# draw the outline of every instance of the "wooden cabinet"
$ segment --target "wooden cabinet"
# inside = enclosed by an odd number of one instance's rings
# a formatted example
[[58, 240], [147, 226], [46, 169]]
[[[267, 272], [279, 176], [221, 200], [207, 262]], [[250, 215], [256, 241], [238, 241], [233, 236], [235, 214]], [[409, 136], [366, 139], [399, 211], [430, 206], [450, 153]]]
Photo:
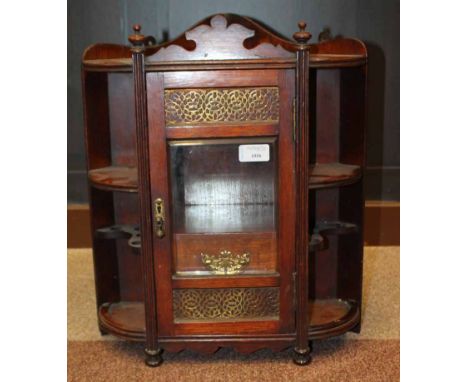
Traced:
[[360, 329], [362, 265], [362, 236], [365, 80], [367, 55], [364, 45], [357, 40], [339, 39], [307, 44], [310, 36], [302, 22], [293, 42], [281, 38], [250, 19], [234, 15], [216, 15], [203, 20], [172, 42], [154, 46], [154, 38], [142, 35], [138, 25], [129, 39], [133, 47], [99, 44], [88, 47], [83, 56], [83, 83], [98, 319], [101, 332], [146, 342], [147, 365], [156, 366], [162, 362], [162, 350], [177, 351], [188, 348], [209, 352], [228, 345], [246, 353], [265, 347], [277, 350], [294, 347], [294, 361], [301, 365], [310, 362], [311, 341]]

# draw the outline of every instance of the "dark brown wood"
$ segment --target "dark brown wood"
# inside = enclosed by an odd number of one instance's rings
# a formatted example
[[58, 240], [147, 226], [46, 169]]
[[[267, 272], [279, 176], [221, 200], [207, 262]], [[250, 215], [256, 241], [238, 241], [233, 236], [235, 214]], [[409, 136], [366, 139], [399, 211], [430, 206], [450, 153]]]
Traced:
[[146, 85], [143, 53], [145, 48], [138, 41], [132, 49], [136, 119], [138, 167], [140, 217], [141, 251], [141, 263], [144, 274], [145, 319], [146, 329], [146, 346], [145, 351], [147, 355], [147, 365], [156, 366], [160, 364], [159, 359], [153, 358], [161, 353], [157, 341], [157, 329], [156, 313], [157, 307], [156, 298], [154, 290], [154, 260], [152, 254], [152, 229], [149, 163], [147, 107], [145, 94], [146, 92]]
[[309, 327], [309, 339], [311, 340], [322, 339], [340, 335], [354, 329], [360, 323], [360, 309], [358, 305], [355, 301], [347, 301], [336, 299], [329, 299], [325, 300], [316, 300], [309, 303], [311, 324]]
[[[144, 302], [144, 289], [141, 262], [141, 238], [136, 235], [140, 235], [139, 228], [139, 222], [138, 193], [113, 192], [114, 213], [115, 221], [118, 226], [128, 226], [133, 227], [132, 232], [132, 236], [121, 240], [116, 240], [116, 246], [119, 269], [120, 298], [124, 301], [131, 301]], [[138, 226], [138, 232], [134, 229]]]
[[[261, 72], [246, 71], [239, 73], [221, 72], [202, 73], [191, 76], [186, 73], [180, 73], [180, 77], [174, 74], [164, 75], [164, 85], [173, 89], [180, 88], [202, 86], [214, 86], [233, 87], [245, 84], [252, 86], [279, 85], [281, 96], [289, 100], [280, 112], [282, 116], [280, 125], [275, 128], [280, 134], [279, 150], [284, 159], [280, 164], [280, 178], [279, 182], [285, 185], [279, 189], [279, 200], [285, 200], [279, 205], [285, 205], [292, 197], [294, 186], [280, 180], [287, 173], [292, 173], [292, 137], [287, 126], [291, 123], [291, 114], [288, 105], [292, 104], [292, 92], [286, 89], [293, 83], [292, 71], [289, 76], [278, 78], [278, 71], [269, 71]], [[150, 141], [153, 148], [149, 151], [155, 153], [155, 160], [150, 162], [155, 166], [153, 199], [160, 197], [164, 200], [168, 200], [167, 178], [164, 174], [168, 165], [162, 153], [166, 144], [167, 135], [171, 128], [165, 128], [164, 121], [161, 117], [161, 112], [163, 105], [161, 86], [157, 79], [149, 76], [148, 95], [154, 108], [149, 110]], [[188, 324], [184, 325], [172, 323], [171, 288], [171, 264], [177, 259], [171, 253], [170, 238], [172, 234], [170, 229], [174, 227], [171, 221], [171, 216], [166, 214], [166, 236], [156, 241], [163, 246], [158, 253], [160, 263], [157, 290], [159, 300], [165, 305], [164, 314], [160, 316], [160, 328], [163, 335], [167, 333], [181, 333], [185, 330], [202, 333], [207, 329], [204, 325]], [[278, 270], [285, 274], [292, 274], [292, 262], [287, 258], [293, 253], [292, 248], [294, 237], [293, 227], [286, 222], [291, 221], [290, 213], [294, 213], [293, 209], [280, 209], [280, 231], [284, 232], [284, 239], [279, 250], [280, 265]], [[290, 284], [293, 279], [283, 275], [281, 289], [282, 312], [280, 312], [283, 330], [291, 330], [292, 320], [292, 300]], [[189, 251], [200, 252], [193, 243], [184, 244], [180, 242], [177, 247], [180, 257], [185, 263], [190, 258], [184, 247]], [[230, 125], [220, 125], [213, 133], [211, 137], [223, 137], [223, 133], [217, 134], [218, 130], [230, 130]], [[221, 331], [227, 331], [225, 324], [211, 323], [211, 330], [215, 331], [218, 324]], [[185, 271], [191, 269], [182, 263], [177, 263], [176, 270]], [[193, 138], [198, 128], [193, 128], [189, 136], [178, 136], [178, 138]], [[203, 243], [206, 247], [211, 240], [209, 236], [203, 241], [199, 241], [195, 235], [195, 242]], [[204, 288], [210, 288], [210, 279], [203, 279]], [[268, 268], [275, 272], [276, 265], [271, 263]], [[244, 322], [237, 327], [248, 330]], [[176, 235], [179, 239], [174, 240], [175, 244], [185, 236]], [[242, 241], [235, 240], [231, 243], [242, 243]], [[150, 135], [154, 132], [153, 139]], [[164, 274], [160, 269], [165, 269]], [[251, 265], [255, 268], [255, 262]]]
[[[203, 61], [174, 61], [169, 63], [165, 61], [157, 62], [149, 62], [145, 64], [146, 69], [164, 72], [172, 72], [180, 70], [186, 71], [197, 70], [230, 70], [234, 69], [239, 70], [262, 69], [266, 68], [270, 69], [274, 68], [279, 69], [293, 69], [295, 66], [295, 59], [287, 58], [283, 59], [253, 59], [233, 60], [228, 64], [224, 61], [209, 60]], [[311, 68], [338, 68], [362, 66], [367, 63], [367, 57], [360, 55], [333, 55], [321, 54], [316, 56], [312, 56], [308, 66]], [[131, 59], [123, 58], [115, 58], [113, 59], [96, 59], [83, 61], [83, 65], [86, 70], [92, 72], [131, 72]]]
[[[276, 351], [294, 345], [294, 361], [301, 365], [311, 362], [309, 341], [359, 330], [362, 281], [364, 129], [365, 84], [367, 55], [365, 47], [359, 40], [336, 39], [310, 44], [305, 22], [301, 22], [294, 42], [277, 35], [262, 24], [242, 16], [226, 14], [207, 17], [174, 40], [158, 45], [136, 25], [129, 39], [133, 47], [108, 44], [93, 45], [83, 53], [83, 82], [96, 288], [100, 330], [128, 339], [145, 341], [146, 364], [157, 367], [162, 361], [162, 348], [171, 351], [190, 349], [210, 353], [222, 346], [231, 346], [244, 353], [267, 347]], [[255, 165], [240, 159], [240, 146], [248, 144], [267, 146], [269, 159]]]
[[94, 186], [106, 190], [116, 190], [130, 192], [138, 192], [138, 186], [137, 171], [136, 167], [109, 166], [90, 170], [88, 174], [90, 183]]
[[278, 273], [273, 274], [263, 274], [235, 276], [227, 276], [217, 277], [213, 276], [199, 277], [196, 278], [182, 275], [176, 275], [172, 277], [174, 289], [181, 288], [203, 288], [209, 286], [210, 288], [231, 287], [237, 288], [246, 287], [257, 287], [280, 286], [280, 278]]
[[224, 334], [222, 338], [217, 338], [216, 335], [212, 335], [208, 338], [202, 339], [199, 337], [195, 338], [191, 337], [163, 338], [160, 341], [164, 348], [171, 352], [179, 352], [188, 348], [195, 351], [207, 354], [211, 354], [215, 352], [221, 347], [227, 347], [232, 348], [236, 351], [246, 354], [252, 353], [261, 349], [267, 348], [276, 351], [281, 351], [292, 345], [294, 336], [290, 334], [286, 336], [273, 335], [265, 336], [248, 336], [233, 338], [228, 337]]
[[234, 335], [239, 334], [273, 334], [278, 333], [280, 326], [280, 320], [271, 321], [267, 320], [262, 321], [248, 320], [250, 321], [222, 322], [218, 322], [214, 325], [211, 323], [180, 323], [174, 326], [174, 332], [175, 336], [190, 335], [198, 335], [201, 333], [209, 333], [213, 335], [220, 334], [230, 334]]
[[113, 225], [115, 224], [114, 209], [112, 194], [96, 189], [90, 188], [90, 207], [93, 212], [91, 219], [91, 226], [93, 249], [94, 274], [96, 293], [96, 301], [98, 309], [103, 303], [110, 302], [116, 302], [120, 300], [120, 295], [121, 289], [119, 281], [119, 271], [116, 245], [115, 241], [102, 239], [95, 236], [94, 233], [97, 229]]
[[277, 267], [277, 243], [276, 232], [254, 232], [252, 233], [194, 234], [175, 234], [173, 241], [173, 259], [174, 263], [173, 268], [176, 273], [188, 273], [186, 272], [205, 270], [200, 254], [204, 252], [210, 254], [217, 254], [219, 248], [227, 248], [234, 253], [242, 253], [245, 248], [249, 248], [252, 258], [249, 263], [244, 269], [244, 274], [257, 273], [267, 273], [276, 272]]
[[293, 202], [297, 197], [297, 182], [293, 175], [296, 163], [295, 160], [295, 149], [294, 144], [295, 134], [291, 134], [291, 130], [296, 131], [295, 123], [294, 108], [295, 103], [294, 98], [295, 96], [293, 84], [295, 80], [295, 74], [293, 70], [285, 70], [279, 72], [280, 96], [283, 101], [280, 106], [281, 114], [280, 119], [281, 129], [279, 143], [280, 160], [278, 165], [278, 169], [280, 176], [278, 181], [279, 185], [279, 229], [279, 270], [281, 274], [280, 303], [280, 312], [281, 318], [284, 322], [282, 332], [290, 332], [294, 330], [294, 311], [296, 307], [295, 292], [296, 273], [294, 268], [295, 254], [296, 227], [294, 225], [297, 215], [297, 211]]
[[312, 161], [319, 164], [340, 163], [339, 140], [341, 131], [340, 128], [340, 78], [341, 70], [335, 69], [328, 70], [318, 70], [316, 73], [316, 86], [315, 127], [315, 141], [315, 157]]
[[112, 334], [122, 338], [137, 341], [144, 341], [146, 336], [145, 321], [145, 310], [143, 302], [118, 302], [116, 303], [104, 303], [99, 308], [99, 315], [101, 324], [106, 331]]
[[225, 14], [211, 16], [200, 22], [172, 42], [164, 44], [148, 50], [148, 62], [157, 61], [213, 60], [222, 60], [271, 57], [278, 58], [295, 56], [293, 43], [268, 33], [258, 24], [247, 18], [242, 18], [236, 15]]
[[204, 126], [200, 125], [182, 126], [179, 127], [173, 126], [167, 128], [167, 137], [171, 139], [198, 138], [209, 138], [214, 136], [221, 137], [240, 137], [273, 136], [278, 134], [278, 125], [265, 124], [259, 125], [248, 124], [238, 125], [234, 124], [232, 125], [222, 127], [218, 126]]
[[[313, 263], [313, 277], [310, 278], [313, 283], [313, 297], [317, 299], [328, 299], [336, 296], [337, 276], [337, 248], [339, 238], [334, 235], [329, 236], [325, 236], [326, 244], [324, 248], [319, 252], [314, 253], [311, 259]], [[314, 226], [308, 230], [313, 233], [319, 221], [329, 220], [334, 221], [340, 220], [339, 211], [339, 188], [330, 188], [328, 189], [322, 189], [314, 191], [315, 207], [315, 219]]]
[[135, 114], [135, 103], [133, 91], [134, 81], [131, 73], [108, 73], [108, 80], [109, 114], [111, 150], [112, 162], [114, 166], [120, 166], [136, 168], [137, 164]]
[[319, 300], [309, 301], [309, 326], [314, 327], [328, 325], [337, 321], [341, 319], [346, 316], [351, 309], [352, 305], [345, 300], [331, 299], [326, 300]]
[[311, 34], [304, 31], [306, 24], [302, 22], [298, 24], [300, 31], [293, 36], [301, 46], [297, 53], [296, 80], [296, 107], [297, 123], [296, 156], [296, 184], [297, 194], [296, 201], [297, 205], [296, 230], [296, 294], [296, 330], [297, 336], [294, 351], [294, 362], [299, 365], [305, 365], [311, 362], [308, 334], [308, 323], [307, 316], [309, 281], [308, 266], [309, 258], [309, 230], [308, 226], [309, 212], [309, 198], [308, 194], [309, 172], [309, 109], [309, 51], [306, 43], [311, 38]]
[[[309, 301], [308, 309], [309, 325], [308, 335], [310, 339], [316, 339], [325, 338], [333, 332], [337, 335], [344, 333], [351, 327], [356, 324], [357, 312], [357, 306], [355, 303], [342, 300], [332, 299], [324, 300]], [[104, 328], [109, 332], [117, 336], [127, 339], [138, 341], [143, 341], [145, 337], [144, 306], [142, 303], [121, 302], [114, 304], [104, 304], [100, 307], [99, 312]], [[182, 344], [180, 350], [184, 348]]]

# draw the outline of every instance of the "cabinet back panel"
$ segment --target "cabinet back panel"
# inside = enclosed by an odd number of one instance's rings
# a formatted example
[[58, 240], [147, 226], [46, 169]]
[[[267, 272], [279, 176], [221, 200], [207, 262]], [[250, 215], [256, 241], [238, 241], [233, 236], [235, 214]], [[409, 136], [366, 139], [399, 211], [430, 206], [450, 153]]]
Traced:
[[137, 163], [136, 148], [136, 134], [134, 105], [133, 86], [133, 77], [132, 73], [110, 73], [108, 76], [109, 98], [110, 132], [112, 159], [113, 165], [136, 167]]
[[[128, 245], [128, 238], [116, 240], [116, 251], [119, 271], [120, 297], [122, 301], [144, 301], [143, 286], [143, 281], [141, 265], [141, 253]], [[114, 195], [114, 204], [115, 224], [122, 224], [139, 225], [138, 204], [138, 195], [133, 193], [116, 192]]]

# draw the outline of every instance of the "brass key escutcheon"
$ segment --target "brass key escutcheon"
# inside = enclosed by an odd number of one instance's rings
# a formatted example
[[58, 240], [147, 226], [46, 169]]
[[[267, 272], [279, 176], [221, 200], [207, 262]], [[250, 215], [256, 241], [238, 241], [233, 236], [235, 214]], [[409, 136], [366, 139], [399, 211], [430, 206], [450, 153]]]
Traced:
[[161, 198], [157, 198], [154, 202], [154, 217], [155, 225], [156, 237], [161, 238], [165, 236], [164, 225], [165, 220], [164, 205], [163, 201]]

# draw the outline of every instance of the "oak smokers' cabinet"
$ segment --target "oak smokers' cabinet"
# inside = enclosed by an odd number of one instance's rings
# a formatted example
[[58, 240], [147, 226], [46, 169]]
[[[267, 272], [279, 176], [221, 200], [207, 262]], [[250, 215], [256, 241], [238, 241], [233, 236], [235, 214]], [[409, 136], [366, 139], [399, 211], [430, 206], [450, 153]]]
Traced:
[[83, 55], [82, 70], [98, 321], [100, 330], [130, 340], [145, 341], [147, 365], [157, 366], [162, 362], [162, 350], [179, 351], [187, 348], [211, 352], [225, 345], [247, 353], [264, 347], [278, 350], [293, 347], [294, 362], [304, 365], [310, 361], [311, 341], [360, 329], [362, 262], [362, 236], [365, 84], [367, 56], [365, 46], [356, 39], [330, 39], [311, 44], [303, 22], [294, 36], [295, 42], [284, 39], [250, 19], [234, 15], [216, 15], [203, 20], [175, 40], [158, 46], [152, 37], [141, 35], [139, 25], [129, 39], [133, 47], [99, 43], [88, 48]]

